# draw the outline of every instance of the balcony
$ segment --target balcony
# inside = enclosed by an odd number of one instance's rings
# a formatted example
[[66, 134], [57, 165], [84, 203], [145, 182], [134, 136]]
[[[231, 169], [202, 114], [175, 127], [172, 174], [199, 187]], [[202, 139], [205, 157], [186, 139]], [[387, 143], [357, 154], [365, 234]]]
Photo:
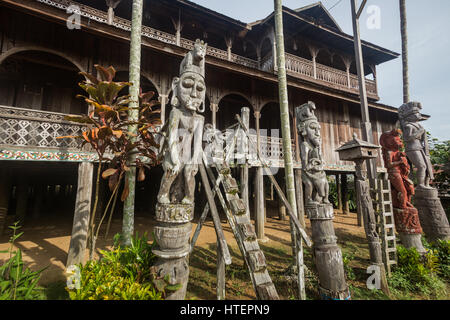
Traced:
[[[286, 73], [295, 77], [338, 89], [359, 95], [359, 83], [357, 75], [351, 74], [344, 71], [333, 68], [317, 63], [314, 65], [313, 61], [308, 60], [288, 53], [286, 53]], [[261, 69], [268, 72], [276, 72], [276, 68], [274, 66], [274, 60], [272, 54], [268, 54], [261, 60]], [[375, 80], [366, 79], [366, 88], [368, 96], [372, 98], [378, 99], [377, 85]]]
[[[315, 64], [311, 61], [291, 54], [286, 54], [286, 65], [287, 73], [294, 77], [328, 87], [359, 95], [359, 87], [357, 75], [352, 74], [320, 64]], [[208, 46], [207, 51], [207, 55], [223, 60], [229, 61], [243, 66], [268, 72], [275, 73], [274, 63], [272, 53], [261, 59], [260, 63], [254, 60], [216, 48]], [[108, 24], [108, 13], [70, 0], [35, 0], [37, 1], [66, 11], [72, 5], [77, 5], [80, 9], [79, 14], [84, 17], [103, 24]], [[142, 36], [173, 45], [177, 45], [186, 49], [191, 50], [194, 45], [194, 41], [180, 37], [178, 41], [176, 35], [161, 31], [147, 26], [142, 26]], [[131, 21], [115, 16], [111, 25], [119, 29], [127, 31], [131, 31]], [[366, 79], [366, 83], [367, 93], [370, 98], [378, 99], [377, 85], [375, 80]]]
[[0, 106], [0, 160], [34, 160], [57, 161], [91, 161], [96, 159], [96, 155], [88, 150], [89, 145], [85, 145], [81, 151], [81, 141], [77, 139], [58, 139], [56, 137], [77, 135], [81, 135], [84, 125], [70, 122], [64, 119], [65, 114], [36, 110], [26, 109], [7, 106]]

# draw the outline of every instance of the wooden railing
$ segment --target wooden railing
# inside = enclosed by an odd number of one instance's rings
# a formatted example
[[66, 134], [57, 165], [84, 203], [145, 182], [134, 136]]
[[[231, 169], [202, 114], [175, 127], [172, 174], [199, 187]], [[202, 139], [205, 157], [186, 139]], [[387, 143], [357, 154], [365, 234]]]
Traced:
[[0, 106], [0, 145], [7, 146], [13, 146], [28, 147], [68, 149], [80, 150], [82, 143], [79, 139], [57, 139], [57, 137], [68, 136], [80, 136], [85, 125], [83, 125], [64, 120], [65, 114], [36, 110], [18, 108], [7, 106]]
[[[298, 78], [315, 81], [329, 87], [329, 86], [352, 93], [359, 94], [359, 86], [357, 76], [352, 74], [348, 75], [346, 72], [326, 66], [317, 63], [315, 73], [313, 62], [309, 60], [290, 54], [286, 53], [286, 65], [287, 73]], [[207, 48], [207, 54], [214, 57], [248, 67], [258, 69], [269, 72], [277, 72], [274, 69], [274, 61], [271, 53], [261, 59], [260, 64], [255, 60], [238, 55], [233, 53], [229, 56], [227, 51], [209, 46]], [[69, 0], [34, 0], [66, 11], [70, 6], [77, 6], [79, 10], [78, 14], [91, 20], [106, 24], [108, 23], [108, 17], [106, 12]], [[142, 36], [174, 45], [178, 43], [175, 35], [146, 26], [142, 26]], [[131, 31], [131, 21], [115, 16], [112, 25], [117, 28], [128, 31]], [[373, 98], [378, 98], [376, 81], [366, 79], [367, 94]], [[189, 50], [194, 47], [194, 41], [180, 37], [180, 46]]]
[[[306, 79], [313, 79], [323, 83], [329, 86], [330, 84], [335, 87], [342, 90], [354, 93], [359, 94], [359, 88], [358, 77], [353, 74], [347, 74], [347, 72], [343, 71], [317, 63], [316, 64], [316, 72], [314, 75], [314, 65], [312, 61], [286, 53], [286, 70], [288, 74]], [[378, 96], [376, 81], [368, 79], [366, 79], [366, 88], [368, 95], [377, 98]], [[271, 60], [266, 57], [265, 59]]]

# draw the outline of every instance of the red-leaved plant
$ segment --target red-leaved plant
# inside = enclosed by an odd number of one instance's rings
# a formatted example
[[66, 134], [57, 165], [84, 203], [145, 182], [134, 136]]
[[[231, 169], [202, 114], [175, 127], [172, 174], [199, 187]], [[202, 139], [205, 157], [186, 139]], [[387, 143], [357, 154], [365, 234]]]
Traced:
[[[79, 139], [83, 141], [81, 148], [88, 143], [97, 153], [99, 162], [96, 181], [95, 198], [89, 225], [89, 240], [90, 259], [92, 260], [99, 231], [105, 217], [110, 212], [106, 233], [108, 233], [117, 198], [119, 187], [124, 179], [125, 183], [121, 196], [121, 202], [127, 198], [129, 191], [127, 180], [124, 173], [130, 170], [130, 166], [136, 166], [138, 173], [138, 181], [143, 181], [145, 177], [145, 168], [150, 168], [158, 164], [159, 160], [157, 156], [159, 145], [156, 138], [158, 133], [157, 126], [161, 124], [160, 117], [160, 109], [153, 108], [160, 103], [154, 98], [155, 92], [140, 93], [139, 100], [139, 116], [137, 121], [128, 121], [128, 115], [130, 99], [130, 95], [118, 95], [123, 89], [132, 85], [128, 82], [113, 82], [116, 72], [112, 66], [105, 68], [96, 64], [97, 76], [88, 73], [80, 72], [86, 79], [78, 85], [90, 96], [76, 96], [84, 99], [89, 108], [87, 115], [73, 116], [65, 116], [66, 120], [87, 125], [85, 129], [80, 136], [66, 136], [57, 138], [68, 138]], [[108, 181], [109, 188], [112, 193], [95, 232], [96, 227], [95, 222], [99, 193], [100, 175]], [[131, 164], [129, 160], [131, 155], [136, 155], [136, 161]], [[108, 164], [108, 168], [102, 172], [104, 163]], [[137, 125], [137, 131], [129, 128], [133, 125]]]

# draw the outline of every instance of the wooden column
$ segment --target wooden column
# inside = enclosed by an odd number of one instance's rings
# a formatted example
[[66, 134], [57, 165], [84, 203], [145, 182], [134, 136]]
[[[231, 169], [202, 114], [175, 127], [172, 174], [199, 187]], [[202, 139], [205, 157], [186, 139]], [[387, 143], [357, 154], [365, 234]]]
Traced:
[[87, 240], [91, 203], [93, 184], [93, 163], [87, 162], [83, 162], [79, 164], [78, 175], [78, 184], [72, 232], [66, 267], [84, 262], [84, 258]]
[[161, 111], [160, 116], [161, 121], [162, 125], [164, 125], [165, 119], [165, 114], [166, 106], [168, 99], [168, 95], [164, 94], [160, 94], [158, 99], [159, 99]]
[[225, 273], [225, 261], [220, 247], [221, 245], [218, 238], [217, 243], [217, 275], [216, 273], [217, 279], [217, 286], [216, 290], [217, 296], [217, 300], [225, 300], [225, 290], [226, 284]]
[[217, 128], [216, 119], [216, 115], [219, 109], [218, 104], [219, 103], [216, 103], [210, 102], [210, 109], [212, 113], [212, 125], [215, 130]]
[[[262, 166], [256, 167], [256, 173], [255, 177], [256, 181], [255, 195], [256, 199], [256, 224], [255, 222], [256, 228], [257, 239], [264, 240], [264, 232], [265, 210], [264, 188], [263, 181], [263, 170]], [[261, 115], [259, 110], [254, 112], [257, 135], [257, 147], [259, 153], [260, 151], [260, 126], [259, 122]]]
[[342, 192], [342, 198], [343, 210], [343, 214], [345, 215], [349, 214], [350, 210], [349, 209], [349, 198], [348, 189], [347, 178], [347, 174], [342, 174], [341, 178]]
[[336, 174], [335, 176], [337, 192], [337, 202], [338, 200], [337, 210], [340, 212], [342, 212], [343, 208], [342, 197], [342, 188], [341, 179], [342, 175], [340, 174]]
[[[358, 205], [357, 208], [357, 224], [360, 228], [362, 225], [362, 214], [361, 209]], [[357, 187], [357, 180], [355, 176], [354, 179], [354, 189], [356, 193]]]
[[[249, 150], [247, 138], [245, 134], [243, 134], [243, 152], [245, 153], [245, 157], [244, 162], [241, 167], [240, 170], [241, 194], [241, 198], [244, 202], [246, 207], [246, 214], [250, 220], [249, 197], [249, 168], [247, 160], [247, 157]], [[241, 110], [241, 118], [246, 128], [249, 128], [250, 109], [244, 106]]]
[[20, 220], [20, 225], [24, 225], [28, 204], [28, 188], [27, 181], [25, 177], [23, 173], [18, 175], [18, 183], [16, 187], [16, 220]]
[[227, 48], [227, 57], [228, 61], [231, 61], [232, 59], [232, 49], [233, 39], [230, 37], [225, 37], [225, 40]]
[[[303, 186], [301, 174], [301, 169], [294, 169], [294, 176], [296, 193], [297, 209], [298, 212], [297, 217], [302, 227], [305, 228], [305, 216], [303, 194]], [[297, 163], [301, 163], [300, 150], [298, 133], [297, 126], [297, 117], [294, 116], [293, 119], [294, 134], [295, 150], [295, 158]], [[294, 239], [291, 240], [294, 241]]]
[[10, 177], [11, 179], [9, 172], [4, 168], [0, 170], [0, 178], [1, 176], [0, 183], [0, 235], [2, 235], [5, 227], [6, 217], [8, 213], [9, 201], [10, 196], [11, 192], [11, 182]]
[[[277, 199], [279, 212], [279, 216], [280, 220], [284, 221], [288, 220], [287, 219], [286, 207], [278, 195]], [[283, 179], [283, 183], [280, 183], [280, 186], [285, 194], [286, 194], [285, 186], [285, 182]]]

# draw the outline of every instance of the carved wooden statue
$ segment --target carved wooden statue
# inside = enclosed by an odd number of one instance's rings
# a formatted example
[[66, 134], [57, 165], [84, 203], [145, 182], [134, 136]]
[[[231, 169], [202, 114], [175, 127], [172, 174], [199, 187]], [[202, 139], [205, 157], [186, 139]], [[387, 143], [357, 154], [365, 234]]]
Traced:
[[407, 160], [405, 153], [400, 151], [403, 146], [400, 136], [401, 132], [395, 129], [382, 134], [380, 138], [380, 144], [382, 148], [384, 164], [388, 171], [389, 180], [391, 184], [392, 202], [394, 210], [395, 227], [400, 236], [403, 245], [408, 248], [415, 247], [421, 253], [425, 253], [421, 240], [422, 229], [420, 223], [417, 209], [412, 204], [411, 199], [414, 194], [414, 184], [409, 178], [410, 170], [410, 166]]
[[405, 143], [405, 154], [416, 170], [417, 184], [415, 198], [415, 204], [419, 213], [420, 223], [426, 235], [429, 240], [442, 239], [450, 239], [450, 229], [449, 224], [438, 195], [438, 191], [430, 186], [430, 181], [434, 179], [433, 172], [433, 168], [430, 160], [427, 134], [425, 130], [419, 122], [426, 119], [420, 113], [422, 106], [419, 102], [410, 102], [402, 105], [399, 109], [399, 119]]
[[179, 77], [174, 78], [172, 84], [173, 96], [171, 101], [172, 109], [169, 116], [167, 130], [162, 152], [164, 157], [163, 162], [164, 175], [161, 182], [156, 209], [156, 218], [159, 223], [155, 228], [155, 236], [159, 247], [153, 251], [160, 258], [155, 266], [159, 277], [163, 277], [168, 274], [171, 284], [182, 284], [182, 288], [169, 295], [166, 299], [178, 300], [184, 299], [189, 273], [189, 269], [186, 257], [189, 252], [189, 241], [194, 210], [195, 177], [202, 158], [202, 144], [204, 117], [196, 112], [204, 112], [205, 93], [206, 89], [205, 84], [204, 54], [206, 50], [206, 44], [201, 41], [197, 40], [193, 51], [189, 52], [181, 63]]
[[329, 186], [324, 169], [324, 163], [322, 159], [320, 126], [314, 114], [315, 105], [312, 101], [307, 104], [302, 106], [297, 113], [297, 118], [303, 120], [298, 122], [298, 130], [302, 138], [300, 146], [302, 166], [302, 179], [305, 186], [305, 198], [308, 204], [320, 203], [329, 204], [328, 196], [329, 192]]
[[314, 102], [309, 102], [296, 108], [297, 127], [301, 142], [300, 154], [302, 162], [302, 179], [305, 189], [305, 210], [311, 221], [312, 235], [314, 246], [314, 257], [319, 276], [319, 290], [323, 299], [344, 300], [350, 299], [350, 293], [345, 280], [341, 249], [337, 245], [337, 238], [335, 235], [333, 223], [333, 208], [328, 199], [329, 186], [324, 169], [324, 164], [321, 149], [321, 143], [320, 126], [314, 111], [316, 108]]

